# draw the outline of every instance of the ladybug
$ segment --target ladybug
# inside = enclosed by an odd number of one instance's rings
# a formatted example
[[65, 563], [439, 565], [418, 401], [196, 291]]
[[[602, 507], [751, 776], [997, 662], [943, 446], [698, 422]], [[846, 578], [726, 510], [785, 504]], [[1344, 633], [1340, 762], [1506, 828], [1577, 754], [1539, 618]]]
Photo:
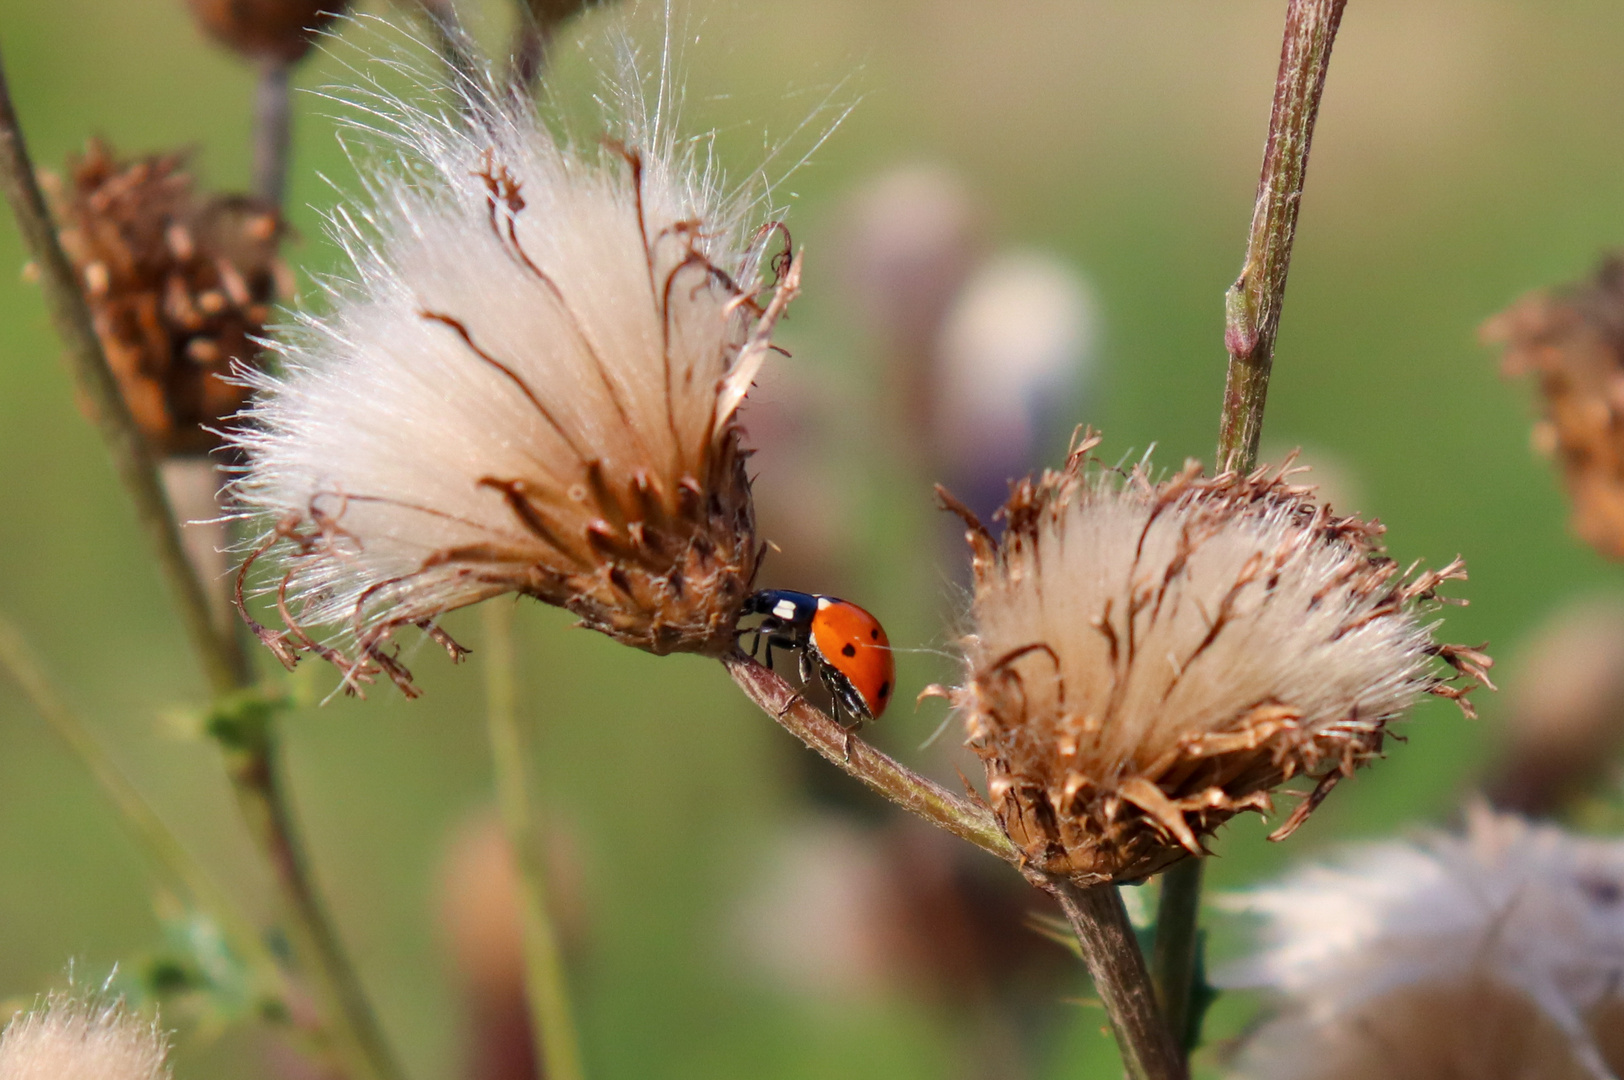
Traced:
[[755, 633], [750, 652], [753, 657], [765, 640], [767, 668], [771, 669], [773, 648], [796, 650], [800, 656], [800, 673], [804, 683], [816, 676], [831, 693], [837, 722], [844, 711], [858, 723], [878, 718], [888, 706], [895, 684], [895, 663], [886, 634], [877, 619], [861, 607], [836, 597], [785, 590], [762, 590], [747, 599], [743, 614], [765, 616], [758, 626], [740, 633]]

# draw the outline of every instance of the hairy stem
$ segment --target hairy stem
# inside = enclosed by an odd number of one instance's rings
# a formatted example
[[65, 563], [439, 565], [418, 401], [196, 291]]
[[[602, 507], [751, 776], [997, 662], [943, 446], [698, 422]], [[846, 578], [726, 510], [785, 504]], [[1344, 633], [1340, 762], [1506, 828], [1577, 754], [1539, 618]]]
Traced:
[[1346, 0], [1289, 0], [1280, 62], [1255, 206], [1242, 272], [1226, 294], [1225, 344], [1229, 357], [1217, 467], [1249, 470], [1255, 461], [1281, 309], [1314, 126], [1334, 40]]
[[542, 851], [542, 837], [532, 803], [527, 744], [517, 716], [512, 639], [513, 603], [498, 599], [483, 605], [488, 730], [498, 798], [520, 888], [526, 991], [530, 1009], [530, 1027], [540, 1074], [548, 1080], [581, 1080], [584, 1074], [560, 944], [548, 903], [546, 866]]
[[1057, 878], [1048, 883], [1049, 890], [1056, 896], [1078, 940], [1097, 993], [1109, 1017], [1128, 1075], [1134, 1080], [1184, 1080], [1188, 1074], [1182, 1051], [1160, 1013], [1151, 980], [1116, 886], [1108, 883], [1083, 888]]
[[283, 204], [291, 143], [292, 111], [290, 97], [290, 79], [292, 65], [283, 60], [266, 61], [260, 71], [254, 94], [253, 135], [252, 192], [279, 209]]
[[747, 656], [736, 652], [721, 658], [730, 675], [750, 699], [809, 747], [893, 803], [1017, 866], [1022, 860], [993, 814], [986, 808], [956, 795], [914, 772], [852, 735], [808, 702], [778, 676]]
[[[179, 529], [152, 455], [122, 396], [95, 331], [94, 322], [72, 266], [62, 248], [38, 184], [0, 62], [0, 182], [40, 276], [45, 297], [79, 395], [106, 444], [179, 611], [185, 629], [215, 696], [217, 709], [232, 710], [254, 683], [253, 671], [239, 639], [216, 623], [206, 590], [186, 556]], [[269, 719], [237, 726], [235, 745], [226, 746], [228, 771], [252, 835], [273, 868], [282, 894], [288, 933], [301, 969], [329, 1010], [324, 1013], [328, 1035], [357, 1078], [396, 1080], [402, 1075], [382, 1041], [358, 981], [316, 896], [278, 776]]]
[[107, 445], [120, 479], [133, 502], [139, 526], [153, 549], [161, 572], [177, 605], [186, 632], [217, 695], [247, 685], [252, 676], [247, 658], [234, 636], [219, 632], [207, 593], [189, 563], [169, 501], [144, 438], [125, 402], [109, 367], [74, 270], [62, 248], [38, 184], [0, 62], [0, 181], [38, 273], [51, 318], [64, 346], [64, 355], [82, 402]]
[[1197, 963], [1199, 911], [1204, 865], [1202, 858], [1188, 858], [1161, 874], [1160, 897], [1157, 913], [1157, 930], [1152, 961], [1152, 971], [1156, 994], [1169, 1029], [1178, 1043], [1187, 1048], [1193, 1045], [1197, 1032], [1192, 1030], [1191, 1003]]

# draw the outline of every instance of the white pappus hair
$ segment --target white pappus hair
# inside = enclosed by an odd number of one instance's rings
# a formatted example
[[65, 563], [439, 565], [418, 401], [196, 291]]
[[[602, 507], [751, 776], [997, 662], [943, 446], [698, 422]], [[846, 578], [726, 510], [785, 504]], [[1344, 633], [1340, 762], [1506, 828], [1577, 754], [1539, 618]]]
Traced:
[[587, 625], [654, 652], [725, 650], [760, 557], [735, 413], [770, 348], [770, 332], [797, 289], [799, 269], [781, 224], [754, 224], [761, 200], [724, 192], [705, 139], [680, 141], [671, 124], [672, 81], [667, 60], [650, 110], [631, 48], [623, 45], [601, 139], [580, 145], [553, 132], [525, 97], [463, 82], [456, 111], [431, 112], [378, 91], [367, 102], [386, 139], [361, 160], [366, 197], [331, 214], [332, 229], [354, 268], [330, 287], [331, 309], [303, 314], [274, 344], [281, 370], [248, 376], [259, 393], [234, 441], [247, 458], [234, 494], [266, 527], [255, 553], [274, 552], [283, 572], [270, 586], [287, 630], [255, 629], [287, 663], [302, 648], [339, 662], [351, 687], [381, 670], [410, 692], [410, 675], [383, 647], [395, 629], [411, 623], [431, 630], [439, 614], [511, 590], [570, 608]]

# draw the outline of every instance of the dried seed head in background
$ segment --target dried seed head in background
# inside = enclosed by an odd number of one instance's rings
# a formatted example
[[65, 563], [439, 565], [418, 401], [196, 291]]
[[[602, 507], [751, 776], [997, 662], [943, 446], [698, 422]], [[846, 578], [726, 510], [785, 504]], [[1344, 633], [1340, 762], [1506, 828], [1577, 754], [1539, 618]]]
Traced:
[[301, 59], [311, 47], [319, 33], [347, 6], [347, 0], [186, 0], [195, 18], [204, 30], [221, 44], [251, 60], [290, 63]]
[[1574, 532], [1608, 558], [1624, 559], [1624, 256], [1610, 256], [1602, 264], [1591, 281], [1557, 291], [1532, 293], [1484, 324], [1480, 334], [1485, 342], [1505, 346], [1501, 369], [1506, 376], [1534, 375], [1537, 379], [1542, 415], [1534, 430], [1534, 446], [1559, 461], [1571, 501]]
[[1624, 765], [1619, 752], [1624, 749], [1624, 597], [1617, 594], [1571, 602], [1537, 630], [1517, 656], [1499, 718], [1505, 731], [1483, 787], [1490, 802], [1498, 808], [1538, 816], [1573, 810], [1578, 802], [1615, 784]]
[[13, 1016], [0, 1037], [0, 1080], [162, 1080], [171, 1075], [165, 1059], [169, 1048], [167, 1035], [155, 1025], [127, 1011], [120, 1002], [96, 1002], [55, 994], [32, 1011]]
[[1386, 725], [1427, 692], [1465, 701], [1467, 689], [1440, 678], [1435, 660], [1447, 661], [1469, 684], [1484, 680], [1489, 658], [1474, 650], [1436, 644], [1426, 617], [1441, 582], [1466, 577], [1458, 559], [1440, 571], [1405, 572], [1382, 552], [1380, 525], [1334, 514], [1280, 471], [1205, 478], [1194, 461], [1170, 479], [1155, 484], [1141, 465], [1125, 473], [1098, 467], [1088, 453], [1099, 439], [1089, 436], [1072, 452], [1064, 469], [1017, 483], [1002, 512], [1007, 528], [998, 540], [944, 491], [944, 501], [967, 520], [975, 581], [966, 685], [951, 694], [966, 715], [970, 746], [985, 761], [991, 805], [1032, 867], [1085, 884], [1138, 879], [1202, 848], [1202, 838], [1238, 811], [1269, 811], [1271, 790], [1300, 773], [1318, 785], [1274, 836], [1288, 835], [1340, 778], [1381, 752]]
[[59, 224], [62, 244], [74, 264], [94, 316], [97, 332], [129, 407], [155, 450], [164, 455], [207, 453], [221, 440], [205, 428], [237, 412], [248, 391], [227, 379], [233, 361], [250, 363], [260, 350], [251, 339], [261, 333], [275, 296], [292, 292], [289, 276], [276, 255], [284, 228], [275, 209], [247, 196], [199, 195], [179, 153], [119, 161], [105, 145], [92, 140], [83, 156], [69, 161], [66, 178], [44, 177]]
[[1336, 1080], [1385, 1077], [1592, 1080], [1619, 1075], [1624, 1062], [1624, 842], [1580, 837], [1480, 807], [1470, 808], [1464, 836], [1429, 832], [1411, 842], [1387, 842], [1355, 848], [1332, 865], [1299, 869], [1277, 884], [1228, 899], [1226, 906], [1263, 917], [1263, 947], [1256, 955], [1219, 973], [1224, 987], [1270, 989], [1280, 996], [1276, 1015], [1247, 1037], [1236, 1072], [1254, 1080]]
[[[795, 292], [799, 273], [780, 228], [746, 223], [757, 202], [722, 192], [704, 140], [677, 140], [668, 115], [644, 113], [641, 83], [627, 73], [620, 82], [614, 137], [576, 147], [553, 135], [529, 103], [491, 92], [466, 102], [465, 114], [435, 115], [385, 97], [365, 107], [396, 115], [395, 141], [366, 164], [369, 199], [333, 215], [356, 267], [325, 315], [307, 315], [280, 340], [281, 372], [260, 377], [248, 428], [234, 438], [251, 462], [236, 495], [269, 526], [260, 549], [278, 548], [282, 579], [271, 587], [288, 630], [260, 635], [288, 662], [299, 648], [314, 650], [342, 666], [351, 687], [382, 672], [411, 693], [410, 675], [384, 647], [393, 631], [498, 594], [516, 592], [570, 609], [587, 626], [651, 652], [726, 653], [760, 558], [736, 410], [770, 349], [770, 332]], [[309, 636], [317, 625], [333, 628], [338, 649]]]

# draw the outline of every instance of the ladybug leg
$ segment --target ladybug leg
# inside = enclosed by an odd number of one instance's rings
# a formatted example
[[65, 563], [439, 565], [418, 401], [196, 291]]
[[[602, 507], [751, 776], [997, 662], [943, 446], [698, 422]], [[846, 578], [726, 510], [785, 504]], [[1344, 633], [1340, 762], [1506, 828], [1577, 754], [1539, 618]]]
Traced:
[[799, 662], [799, 674], [803, 684], [808, 684], [813, 681], [815, 674], [814, 667], [810, 653], [810, 649], [804, 649], [800, 651]]

